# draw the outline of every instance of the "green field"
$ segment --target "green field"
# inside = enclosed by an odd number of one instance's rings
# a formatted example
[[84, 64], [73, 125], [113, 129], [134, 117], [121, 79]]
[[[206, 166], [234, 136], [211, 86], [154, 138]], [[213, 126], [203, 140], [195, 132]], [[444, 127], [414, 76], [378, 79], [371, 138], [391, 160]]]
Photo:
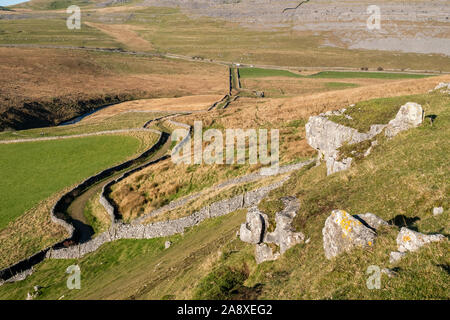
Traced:
[[[305, 76], [291, 72], [286, 70], [255, 68], [246, 68], [239, 68], [240, 76], [242, 78], [252, 78], [275, 77], [289, 77], [302, 78], [306, 77], [311, 78], [338, 79], [364, 78], [385, 79], [418, 79], [432, 76], [430, 75], [418, 74], [398, 73], [376, 72], [355, 72], [333, 71], [324, 71], [309, 76]], [[333, 83], [329, 83], [330, 87], [336, 86], [341, 88], [344, 84]]]
[[328, 71], [324, 71], [316, 74], [310, 76], [310, 77], [317, 78], [343, 79], [346, 78], [365, 78], [388, 79], [418, 79], [432, 76], [431, 75], [417, 74], [399, 73], [377, 72], [360, 72]]
[[239, 68], [239, 73], [241, 78], [252, 78], [273, 77], [291, 77], [300, 78], [304, 76], [297, 74], [296, 74], [286, 70], [269, 69], [257, 68]]
[[131, 137], [117, 136], [96, 136], [90, 137], [62, 140], [34, 142], [0, 145], [0, 157], [2, 182], [0, 186], [0, 193], [2, 197], [0, 212], [0, 228], [4, 227], [10, 222], [34, 206], [40, 201], [45, 199], [57, 191], [74, 184], [98, 172], [124, 160], [135, 153], [140, 144], [139, 140]]

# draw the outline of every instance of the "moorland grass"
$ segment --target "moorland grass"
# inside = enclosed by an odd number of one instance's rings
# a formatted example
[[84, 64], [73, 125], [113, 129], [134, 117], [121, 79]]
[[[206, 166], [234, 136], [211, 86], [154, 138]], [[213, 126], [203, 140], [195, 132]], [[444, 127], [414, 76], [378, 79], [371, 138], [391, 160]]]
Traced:
[[72, 185], [98, 172], [124, 160], [135, 153], [140, 145], [139, 140], [131, 137], [119, 136], [97, 136], [93, 137], [78, 138], [63, 140], [34, 142], [0, 145], [0, 157], [2, 182], [0, 186], [0, 193], [2, 197], [0, 212], [0, 229], [10, 222], [38, 203], [65, 187]]
[[[418, 74], [399, 73], [377, 72], [362, 72], [324, 71], [307, 76], [305, 76], [291, 72], [287, 70], [272, 69], [254, 68], [239, 68], [241, 78], [251, 78], [274, 77], [316, 78], [333, 79], [343, 79], [362, 78], [385, 79], [418, 79], [428, 77], [432, 75]], [[338, 87], [345, 86], [345, 83], [331, 82], [327, 84], [330, 87]], [[351, 86], [353, 84], [347, 84]]]

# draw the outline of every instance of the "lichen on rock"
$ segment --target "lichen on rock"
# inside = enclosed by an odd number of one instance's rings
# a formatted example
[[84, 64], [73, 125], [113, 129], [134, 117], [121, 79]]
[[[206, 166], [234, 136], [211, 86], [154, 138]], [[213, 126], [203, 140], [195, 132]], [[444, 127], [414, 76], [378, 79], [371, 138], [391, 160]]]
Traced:
[[352, 216], [344, 210], [333, 210], [331, 215], [328, 217], [322, 230], [323, 238], [323, 245], [326, 258], [330, 259], [344, 252], [347, 252], [356, 247], [371, 247], [374, 245], [376, 237], [376, 232], [371, 228], [366, 226], [361, 220], [361, 218], [358, 219]]

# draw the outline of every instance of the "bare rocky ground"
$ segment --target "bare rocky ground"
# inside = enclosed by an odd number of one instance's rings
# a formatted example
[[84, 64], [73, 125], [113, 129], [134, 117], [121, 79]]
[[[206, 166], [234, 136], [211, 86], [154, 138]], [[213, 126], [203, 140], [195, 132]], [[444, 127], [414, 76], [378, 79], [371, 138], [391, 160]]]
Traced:
[[[239, 23], [247, 27], [259, 29], [263, 28], [276, 29], [282, 27], [288, 27], [298, 31], [314, 31], [318, 35], [326, 33], [323, 45], [343, 47], [354, 49], [367, 49], [423, 53], [433, 53], [450, 55], [450, 7], [446, 0], [425, 1], [421, 0], [413, 1], [405, 1], [393, 0], [389, 1], [347, 0], [332, 1], [326, 0], [312, 0], [302, 4], [297, 10], [288, 10], [283, 13], [283, 9], [296, 6], [302, 1], [281, 0], [144, 0], [142, 6], [159, 6], [180, 7], [192, 15], [202, 15]], [[367, 12], [367, 8], [374, 4], [380, 6], [381, 20], [381, 30], [368, 30], [366, 23], [371, 14]]]

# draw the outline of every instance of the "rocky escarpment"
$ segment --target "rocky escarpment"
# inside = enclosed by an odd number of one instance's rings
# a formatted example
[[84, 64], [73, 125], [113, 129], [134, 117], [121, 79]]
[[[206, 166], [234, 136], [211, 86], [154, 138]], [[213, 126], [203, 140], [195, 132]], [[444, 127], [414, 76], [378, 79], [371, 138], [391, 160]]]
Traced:
[[[390, 138], [403, 131], [421, 124], [423, 120], [423, 109], [418, 103], [408, 102], [400, 108], [395, 118], [387, 124], [372, 124], [368, 132], [362, 133], [355, 129], [334, 122], [328, 119], [329, 116], [343, 115], [346, 109], [338, 111], [331, 111], [315, 116], [310, 117], [308, 122], [305, 126], [307, 142], [311, 146], [318, 151], [318, 162], [325, 161], [328, 175], [341, 171], [346, 170], [350, 167], [353, 161], [353, 157], [347, 156], [343, 158], [339, 150], [343, 145], [351, 145], [368, 140], [371, 140], [384, 130], [385, 135]], [[372, 147], [376, 145], [376, 141], [372, 141], [371, 146], [364, 154], [366, 157], [370, 152]], [[343, 116], [349, 117], [347, 114]]]
[[[305, 236], [300, 232], [295, 232], [291, 224], [299, 208], [298, 200], [294, 197], [285, 197], [281, 199], [285, 207], [283, 210], [275, 214], [275, 227], [273, 232], [268, 232], [270, 224], [268, 216], [260, 211], [256, 206], [249, 209], [246, 218], [246, 222], [241, 225], [239, 235], [241, 240], [248, 243], [255, 244], [255, 260], [259, 264], [265, 261], [276, 260], [287, 250], [293, 246], [304, 241]], [[271, 244], [279, 248], [279, 252], [273, 250]]]

